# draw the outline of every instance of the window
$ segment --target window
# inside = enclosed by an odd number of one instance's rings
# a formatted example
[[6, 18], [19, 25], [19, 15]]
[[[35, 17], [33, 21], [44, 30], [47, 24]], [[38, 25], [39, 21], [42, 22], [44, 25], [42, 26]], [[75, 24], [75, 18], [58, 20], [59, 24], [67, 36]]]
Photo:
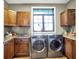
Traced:
[[55, 18], [55, 8], [33, 8], [33, 32], [54, 32], [55, 30], [55, 25], [56, 27], [55, 23], [56, 19]]

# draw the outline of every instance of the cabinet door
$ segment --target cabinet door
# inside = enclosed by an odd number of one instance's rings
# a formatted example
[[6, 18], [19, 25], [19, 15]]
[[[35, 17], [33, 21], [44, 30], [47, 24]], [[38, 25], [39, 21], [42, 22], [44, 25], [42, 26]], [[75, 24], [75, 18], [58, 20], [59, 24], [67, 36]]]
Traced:
[[10, 57], [11, 59], [14, 55], [14, 39], [10, 41], [9, 44], [9, 51]]
[[68, 9], [68, 24], [71, 25], [75, 25], [75, 9]]
[[4, 48], [4, 59], [12, 59], [12, 58], [14, 55], [14, 41], [12, 40], [10, 41], [5, 43]]
[[30, 26], [30, 13], [28, 12], [17, 12], [17, 25], [20, 26]]
[[73, 59], [76, 59], [76, 41], [74, 39], [73, 44]]
[[60, 14], [60, 18], [61, 26], [74, 26], [75, 24], [75, 9], [68, 9], [66, 10]]
[[6, 43], [4, 46], [4, 59], [9, 59], [9, 55], [8, 50], [9, 52], [8, 48], [8, 45]]
[[21, 39], [19, 38], [15, 40], [15, 56], [28, 56], [29, 54], [29, 44], [28, 41], [29, 43], [28, 39], [22, 38]]
[[61, 26], [64, 26], [62, 25], [66, 26], [67, 24], [67, 12], [62, 12], [60, 15]]
[[9, 25], [14, 26], [16, 25], [16, 12], [11, 10], [9, 10]]
[[69, 58], [67, 59], [72, 59], [72, 51], [73, 47], [72, 44], [72, 40], [65, 38], [65, 55]]
[[4, 25], [8, 25], [9, 18], [8, 15], [8, 9], [4, 9]]

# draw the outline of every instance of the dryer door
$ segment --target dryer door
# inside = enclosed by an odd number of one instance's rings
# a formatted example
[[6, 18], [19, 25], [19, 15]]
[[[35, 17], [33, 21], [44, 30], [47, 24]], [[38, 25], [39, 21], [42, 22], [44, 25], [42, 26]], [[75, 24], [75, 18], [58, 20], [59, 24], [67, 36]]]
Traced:
[[50, 49], [56, 51], [60, 51], [62, 48], [62, 42], [59, 40], [52, 40], [50, 43]]
[[33, 50], [35, 50], [37, 52], [42, 52], [44, 50], [45, 46], [45, 42], [42, 40], [35, 40], [37, 41], [33, 42], [33, 48], [32, 46]]

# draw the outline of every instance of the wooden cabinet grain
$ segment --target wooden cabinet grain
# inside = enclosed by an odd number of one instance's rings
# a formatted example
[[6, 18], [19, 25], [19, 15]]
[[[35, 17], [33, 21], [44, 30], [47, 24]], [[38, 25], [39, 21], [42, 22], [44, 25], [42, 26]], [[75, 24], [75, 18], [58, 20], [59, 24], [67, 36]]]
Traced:
[[75, 26], [75, 9], [68, 9], [66, 10], [60, 14], [60, 22], [61, 26]]
[[30, 26], [30, 12], [17, 12], [17, 25], [20, 26]]
[[15, 26], [16, 24], [16, 12], [12, 10], [6, 9], [4, 9], [4, 25], [7, 26]]
[[70, 40], [72, 39], [65, 38], [65, 54], [68, 58], [69, 59], [76, 59], [76, 41], [74, 40]]
[[30, 26], [30, 16], [31, 16], [30, 12], [24, 12], [20, 11], [22, 12], [17, 12], [12, 10], [4, 9], [4, 25], [7, 26], [5, 25], [10, 26]]
[[8, 15], [8, 9], [4, 9], [4, 25], [8, 25], [9, 18]]
[[9, 25], [14, 26], [16, 26], [16, 12], [12, 10], [9, 10], [8, 14], [9, 12], [9, 22], [8, 20], [9, 24]]
[[8, 59], [9, 58], [8, 49], [8, 44], [5, 44], [4, 47], [4, 59]]
[[4, 59], [12, 59], [12, 58], [14, 55], [14, 39], [13, 39], [9, 41], [4, 44]]
[[29, 39], [25, 38], [16, 38], [15, 41], [15, 52], [14, 50], [15, 56], [29, 56]]
[[73, 46], [73, 59], [76, 59], [76, 41], [74, 41]]

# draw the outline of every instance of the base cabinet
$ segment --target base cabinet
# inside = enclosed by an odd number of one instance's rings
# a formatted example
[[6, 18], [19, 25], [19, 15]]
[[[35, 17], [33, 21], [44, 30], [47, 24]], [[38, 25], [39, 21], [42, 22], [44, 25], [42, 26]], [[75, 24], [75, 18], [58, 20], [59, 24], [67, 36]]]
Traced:
[[7, 42], [5, 42], [4, 47], [4, 59], [13, 59], [13, 57], [25, 56], [29, 56], [29, 39], [27, 38], [15, 38], [17, 39], [12, 39]]
[[16, 38], [15, 41], [15, 51], [14, 52], [16, 57], [21, 56], [29, 56], [29, 40], [26, 38]]
[[4, 59], [12, 59], [12, 58], [14, 55], [14, 39], [13, 39], [9, 41], [4, 44]]
[[76, 59], [76, 41], [74, 40], [70, 40], [72, 39], [65, 38], [65, 56], [69, 57], [67, 58], [70, 59]]

